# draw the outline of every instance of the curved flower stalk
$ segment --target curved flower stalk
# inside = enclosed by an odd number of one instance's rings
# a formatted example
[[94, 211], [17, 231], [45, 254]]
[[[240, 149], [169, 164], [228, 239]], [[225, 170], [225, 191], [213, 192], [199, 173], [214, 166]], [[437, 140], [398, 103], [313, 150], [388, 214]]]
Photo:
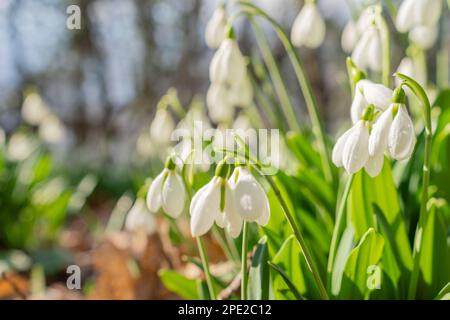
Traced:
[[145, 200], [138, 198], [135, 202], [132, 207], [129, 211], [126, 218], [125, 223], [125, 230], [132, 232], [140, 232], [142, 231], [149, 235], [155, 232], [156, 228], [156, 224], [155, 219], [151, 212], [150, 212], [146, 206]]
[[185, 186], [181, 177], [176, 171], [176, 165], [171, 156], [169, 158], [164, 169], [152, 182], [149, 188], [146, 199], [148, 208], [151, 212], [157, 212], [162, 208], [164, 212], [173, 218], [178, 218], [183, 211], [186, 200], [186, 191]]
[[225, 8], [225, 2], [221, 2], [215, 10], [211, 18], [208, 22], [206, 27], [205, 36], [205, 41], [208, 47], [212, 49], [217, 49], [225, 38], [225, 34], [227, 29], [227, 16]]
[[409, 40], [419, 47], [424, 50], [430, 49], [436, 43], [438, 32], [438, 22], [440, 18], [442, 10], [442, 0], [404, 0], [400, 5], [396, 19], [395, 24], [398, 31], [404, 33], [409, 32]]
[[292, 27], [291, 34], [291, 40], [294, 45], [298, 47], [304, 46], [310, 48], [317, 48], [322, 44], [325, 37], [326, 27], [325, 23], [320, 13], [314, 0], [308, 0], [303, 7], [300, 12], [297, 16]]
[[419, 277], [420, 266], [419, 266], [423, 234], [424, 227], [428, 216], [427, 204], [429, 199], [429, 193], [430, 171], [432, 148], [432, 137], [431, 104], [424, 89], [413, 79], [403, 74], [396, 73], [395, 76], [399, 78], [403, 81], [401, 85], [409, 87], [416, 97], [421, 103], [424, 110], [423, 114], [425, 126], [425, 149], [423, 166], [422, 185], [422, 194], [418, 226], [415, 234], [413, 256], [413, 269], [408, 294], [408, 299], [413, 299], [416, 294], [418, 277]]

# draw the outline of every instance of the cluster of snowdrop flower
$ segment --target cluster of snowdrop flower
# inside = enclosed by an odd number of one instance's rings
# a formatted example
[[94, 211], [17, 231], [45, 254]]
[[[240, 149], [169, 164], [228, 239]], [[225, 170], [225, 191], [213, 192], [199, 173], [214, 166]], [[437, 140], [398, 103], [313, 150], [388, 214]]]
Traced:
[[394, 160], [406, 160], [412, 155], [416, 141], [414, 127], [405, 104], [405, 91], [400, 87], [393, 91], [384, 86], [364, 79], [357, 82], [354, 100], [351, 107], [352, 127], [341, 135], [334, 147], [332, 155], [332, 161], [338, 167], [344, 167], [349, 174], [354, 174], [363, 168], [372, 177], [377, 176], [382, 170], [385, 152]]
[[326, 30], [326, 26], [324, 21], [317, 7], [315, 0], [306, 0], [305, 4], [295, 19], [292, 27], [291, 34], [291, 40], [294, 45], [298, 47], [302, 47], [315, 48], [319, 47], [323, 43], [325, 36]]
[[229, 165], [223, 162], [217, 166], [215, 175], [212, 180], [200, 189], [194, 196], [190, 204], [191, 226], [191, 232], [193, 236], [200, 236], [208, 232], [215, 223], [221, 228], [225, 228], [230, 235], [235, 238], [238, 237], [241, 232], [243, 221], [256, 222], [263, 226], [268, 223], [270, 216], [270, 209], [267, 195], [262, 187], [253, 176], [248, 169], [242, 166], [237, 166], [234, 170], [231, 176], [227, 179], [229, 171]]
[[375, 72], [381, 71], [382, 65], [381, 53], [382, 49], [380, 28], [381, 18], [380, 20], [381, 10], [378, 6], [371, 6], [364, 10], [357, 21], [350, 20], [344, 28], [341, 40], [343, 50], [349, 53], [352, 52], [352, 59], [358, 68], [364, 70], [371, 70]]
[[206, 42], [209, 47], [214, 49], [218, 48], [211, 62], [209, 72], [211, 84], [207, 94], [207, 105], [210, 118], [217, 123], [230, 123], [235, 111], [235, 107], [241, 107], [243, 108], [251, 106], [253, 101], [253, 90], [251, 81], [247, 73], [247, 60], [242, 54], [236, 41], [234, 35], [234, 29], [227, 23], [225, 8], [221, 4], [215, 11], [207, 26], [205, 37]]
[[413, 43], [422, 49], [426, 50], [432, 47], [436, 41], [438, 34], [438, 23], [442, 10], [442, 0], [404, 0], [400, 6], [396, 18], [395, 25], [398, 31], [404, 33], [408, 32], [409, 38]]

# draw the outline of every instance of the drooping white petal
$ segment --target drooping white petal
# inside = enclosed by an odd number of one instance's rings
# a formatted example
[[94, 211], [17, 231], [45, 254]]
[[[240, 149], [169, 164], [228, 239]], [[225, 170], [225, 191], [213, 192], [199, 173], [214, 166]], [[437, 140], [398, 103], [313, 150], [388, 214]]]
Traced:
[[372, 28], [369, 30], [373, 33], [372, 34], [371, 40], [368, 47], [368, 64], [371, 70], [377, 72], [381, 71], [382, 67], [382, 51], [380, 34], [378, 30], [373, 28]]
[[218, 84], [230, 84], [237, 83], [243, 80], [246, 75], [246, 62], [240, 50], [236, 41], [232, 39], [224, 39], [213, 58], [210, 65], [210, 82]]
[[259, 225], [264, 226], [266, 226], [268, 223], [270, 219], [270, 206], [268, 198], [266, 196], [264, 205], [264, 209], [261, 215], [256, 221]]
[[225, 204], [224, 213], [226, 223], [226, 227], [227, 231], [233, 238], [237, 238], [241, 231], [243, 222], [242, 218], [236, 211], [234, 200], [234, 192], [231, 188], [228, 182], [225, 187]]
[[388, 143], [388, 148], [390, 156], [394, 159], [399, 160], [404, 160], [409, 158], [413, 152], [416, 141], [416, 138], [413, 124], [411, 119], [404, 105], [400, 105], [397, 113], [392, 123], [391, 128], [389, 132]]
[[215, 10], [213, 14], [206, 27], [205, 35], [205, 39], [206, 43], [209, 48], [214, 49], [218, 48], [225, 37], [225, 33], [227, 25], [227, 18], [225, 8], [222, 6], [218, 6]]
[[238, 178], [236, 183], [233, 187], [234, 199], [234, 203], [236, 211], [242, 218], [248, 221], [254, 221], [258, 219], [264, 211], [267, 196], [261, 186], [247, 169], [243, 168], [238, 168], [239, 172]]
[[368, 104], [372, 104], [379, 110], [383, 111], [391, 105], [393, 91], [385, 86], [384, 85], [375, 83], [369, 80], [362, 80], [357, 83], [361, 83], [363, 94]]
[[316, 5], [311, 3], [306, 3], [300, 12], [297, 16], [292, 27], [291, 34], [291, 40], [294, 45], [298, 47], [304, 46], [310, 48], [316, 48], [320, 46], [324, 40], [326, 29], [325, 23]]
[[363, 79], [356, 84], [355, 91], [355, 95], [353, 99], [352, 104], [350, 109], [351, 117], [353, 124], [357, 123], [360, 119], [364, 111], [368, 104], [362, 92], [363, 88], [362, 86], [363, 82]]
[[416, 6], [417, 0], [404, 0], [400, 5], [399, 9], [396, 16], [395, 25], [398, 31], [402, 33], [407, 32], [414, 27], [416, 23], [415, 18], [416, 10]]
[[370, 156], [367, 161], [364, 167], [365, 171], [370, 175], [368, 176], [374, 177], [378, 176], [381, 171], [383, 167], [384, 159], [384, 153], [379, 153], [374, 156]]
[[412, 42], [424, 50], [430, 49], [436, 42], [438, 35], [438, 28], [436, 25], [432, 26], [427, 26], [421, 25], [413, 28], [409, 33], [409, 38], [411, 42]]
[[174, 218], [178, 218], [183, 211], [186, 199], [186, 192], [184, 184], [181, 177], [178, 173], [171, 171], [168, 175], [163, 185], [162, 192], [162, 206], [165, 212], [170, 216]]
[[207, 185], [206, 187], [201, 189], [194, 197], [190, 206], [191, 222], [190, 220], [191, 233], [194, 237], [203, 235], [210, 230], [220, 212], [220, 189], [221, 181], [219, 177], [214, 177]]
[[165, 109], [158, 109], [150, 127], [150, 134], [152, 141], [158, 144], [163, 145], [170, 143], [172, 133], [175, 127], [174, 122], [169, 112]]
[[136, 201], [128, 213], [126, 218], [125, 225], [125, 229], [132, 232], [140, 230], [144, 230], [147, 234], [151, 234], [155, 231], [156, 225], [154, 216], [152, 215], [146, 207], [145, 201], [142, 199], [137, 199]]
[[394, 105], [393, 103], [387, 110], [382, 113], [373, 126], [370, 134], [369, 141], [369, 153], [372, 157], [380, 154], [384, 154], [386, 150], [388, 144], [388, 140], [390, 128], [393, 120], [393, 116], [392, 112]]
[[166, 169], [164, 169], [152, 182], [149, 188], [146, 199], [147, 206], [150, 211], [155, 213], [156, 212], [161, 208], [162, 204], [162, 184], [167, 173], [168, 173]]
[[230, 103], [230, 98], [228, 90], [226, 86], [221, 84], [216, 84], [212, 83], [207, 93], [207, 101], [208, 113], [210, 117], [213, 121], [217, 123], [224, 122], [228, 122], [232, 119], [234, 111], [234, 107], [232, 103]]
[[344, 165], [343, 164], [342, 160], [344, 147], [346, 143], [348, 137], [351, 133], [352, 132], [352, 128], [350, 128], [339, 137], [333, 149], [332, 154], [332, 160], [334, 164], [338, 167], [342, 167]]
[[358, 29], [356, 24], [353, 20], [349, 20], [345, 26], [342, 33], [341, 40], [341, 45], [344, 51], [348, 53], [350, 53], [354, 48], [358, 40], [359, 36], [359, 34]]
[[365, 165], [369, 156], [368, 149], [369, 131], [367, 125], [364, 121], [360, 121], [352, 127], [351, 132], [348, 136], [343, 151], [343, 155], [342, 159], [343, 165], [347, 172], [350, 174], [356, 173], [358, 171]]
[[248, 76], [246, 76], [242, 81], [236, 84], [231, 84], [229, 91], [229, 99], [230, 103], [234, 106], [244, 107], [248, 107], [252, 105], [253, 99], [253, 90], [252, 85]]
[[437, 24], [442, 12], [442, 0], [414, 0], [415, 4], [415, 15], [414, 19], [418, 25], [430, 26], [434, 26]]

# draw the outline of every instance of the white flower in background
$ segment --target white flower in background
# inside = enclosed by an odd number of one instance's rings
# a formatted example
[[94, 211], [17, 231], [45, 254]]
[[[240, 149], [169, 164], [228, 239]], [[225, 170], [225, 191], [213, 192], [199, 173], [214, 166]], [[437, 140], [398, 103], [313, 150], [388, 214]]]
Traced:
[[381, 42], [380, 33], [377, 27], [372, 25], [365, 30], [360, 39], [356, 45], [354, 50], [352, 54], [352, 59], [356, 66], [360, 69], [367, 70], [369, 69], [373, 71], [377, 72], [381, 71], [382, 62], [381, 47]]
[[170, 114], [166, 108], [159, 108], [156, 113], [154, 119], [151, 124], [150, 129], [150, 135], [154, 143], [161, 145], [165, 145], [169, 144], [171, 140], [171, 136], [175, 126], [174, 122]]
[[305, 4], [296, 18], [292, 27], [291, 34], [291, 40], [294, 45], [298, 47], [304, 46], [310, 48], [315, 48], [319, 47], [322, 43], [324, 39], [326, 30], [326, 26], [324, 21], [315, 3], [314, 2], [310, 2]]
[[210, 77], [210, 81], [215, 84], [231, 84], [238, 83], [243, 80], [246, 75], [247, 70], [247, 66], [246, 60], [242, 54], [235, 39], [227, 38], [221, 44], [214, 56], [211, 62], [209, 71]]
[[151, 212], [147, 208], [144, 199], [137, 199], [132, 207], [129, 211], [126, 218], [125, 225], [125, 229], [132, 232], [143, 231], [149, 234], [153, 234], [156, 228], [156, 224], [155, 219]]
[[219, 5], [215, 10], [211, 18], [207, 24], [205, 34], [205, 40], [208, 47], [212, 49], [217, 49], [225, 38], [225, 34], [227, 26], [227, 18], [226, 11], [224, 5]]
[[343, 166], [348, 173], [352, 174], [357, 172], [364, 167], [369, 158], [368, 147], [369, 134], [368, 121], [361, 120], [342, 135], [338, 140], [333, 150], [333, 154], [332, 159], [334, 164], [339, 167]]
[[415, 17], [416, 23], [421, 25], [428, 26], [433, 26], [437, 24], [441, 15], [442, 11], [442, 0], [415, 0], [416, 9]]
[[352, 52], [359, 38], [360, 34], [358, 30], [357, 24], [352, 20], [349, 20], [345, 26], [342, 33], [341, 40], [341, 45], [344, 51], [348, 53]]
[[243, 108], [252, 106], [253, 100], [253, 92], [252, 83], [247, 75], [243, 80], [236, 84], [231, 84], [229, 91], [229, 102], [234, 106], [244, 107]]
[[36, 93], [32, 93], [27, 95], [24, 101], [22, 106], [21, 113], [23, 120], [27, 123], [31, 125], [40, 125], [44, 118], [51, 114], [49, 108], [42, 99], [40, 95]]
[[351, 108], [351, 117], [354, 124], [359, 121], [366, 107], [371, 104], [379, 111], [383, 111], [391, 104], [391, 100], [393, 92], [392, 90], [384, 86], [385, 85], [375, 83], [369, 80], [364, 79], [357, 82], [355, 89], [355, 96], [352, 103]]
[[409, 33], [409, 38], [411, 42], [415, 44], [420, 48], [424, 50], [430, 49], [435, 44], [438, 37], [438, 25], [429, 26], [421, 25], [422, 26], [417, 26], [412, 29]]
[[207, 94], [207, 101], [208, 113], [211, 119], [216, 123], [231, 122], [234, 112], [234, 105], [230, 101], [230, 96], [229, 91], [226, 85], [212, 83], [209, 88]]
[[234, 195], [234, 204], [237, 214], [243, 219], [247, 221], [254, 221], [263, 226], [264, 226], [268, 223], [270, 216], [270, 208], [268, 199], [266, 193], [262, 187], [248, 170], [248, 169], [241, 167], [236, 167], [228, 181]]
[[404, 0], [400, 5], [396, 16], [395, 25], [398, 31], [403, 33], [407, 32], [413, 28], [417, 23], [417, 19], [415, 19], [416, 15], [416, 10], [417, 6], [415, 5], [421, 0]]
[[232, 191], [226, 179], [216, 175], [212, 180], [198, 191], [194, 196], [191, 202], [190, 208], [191, 222], [190, 220], [191, 234], [195, 237], [203, 235], [209, 231], [215, 222], [216, 222], [219, 227], [225, 227], [232, 237], [236, 238], [240, 233], [242, 226], [242, 219], [237, 215], [235, 211]]
[[62, 143], [67, 135], [65, 127], [63, 123], [55, 116], [51, 114], [47, 114], [42, 120], [39, 126], [39, 136], [46, 142], [51, 144]]
[[169, 216], [176, 218], [180, 216], [184, 208], [186, 199], [186, 190], [181, 177], [175, 170], [175, 163], [171, 160], [169, 160], [169, 165], [152, 181], [147, 194], [147, 205], [150, 211], [155, 213], [162, 208]]

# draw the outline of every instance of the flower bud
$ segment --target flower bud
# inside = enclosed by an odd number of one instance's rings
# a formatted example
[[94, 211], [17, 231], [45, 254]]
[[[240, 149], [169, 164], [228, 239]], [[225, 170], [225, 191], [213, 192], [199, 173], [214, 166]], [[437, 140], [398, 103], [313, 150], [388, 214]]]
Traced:
[[206, 27], [205, 37], [205, 41], [208, 47], [212, 49], [217, 49], [225, 38], [225, 34], [227, 26], [227, 19], [225, 7], [223, 5], [219, 5], [215, 10], [213, 14]]
[[291, 34], [291, 40], [294, 45], [298, 47], [304, 46], [310, 48], [316, 48], [320, 46], [324, 40], [326, 29], [325, 23], [317, 7], [314, 3], [306, 3], [296, 18], [292, 27]]
[[239, 48], [235, 40], [228, 38], [223, 41], [213, 58], [210, 65], [210, 81], [215, 84], [233, 84], [238, 83], [243, 80], [246, 74], [246, 61]]

